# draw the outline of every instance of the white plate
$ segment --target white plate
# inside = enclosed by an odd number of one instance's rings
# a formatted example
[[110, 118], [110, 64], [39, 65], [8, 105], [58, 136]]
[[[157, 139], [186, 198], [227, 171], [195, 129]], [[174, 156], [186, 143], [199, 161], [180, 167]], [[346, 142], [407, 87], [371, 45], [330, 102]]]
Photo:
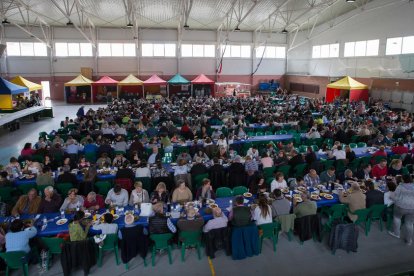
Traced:
[[64, 218], [65, 219], [60, 219], [55, 223], [60, 226], [61, 225], [63, 225], [67, 223], [68, 219]]
[[88, 212], [85, 212], [85, 214], [84, 218], [88, 218], [91, 217], [92, 214]]
[[117, 220], [119, 217], [119, 215], [115, 214], [113, 216], [113, 220]]

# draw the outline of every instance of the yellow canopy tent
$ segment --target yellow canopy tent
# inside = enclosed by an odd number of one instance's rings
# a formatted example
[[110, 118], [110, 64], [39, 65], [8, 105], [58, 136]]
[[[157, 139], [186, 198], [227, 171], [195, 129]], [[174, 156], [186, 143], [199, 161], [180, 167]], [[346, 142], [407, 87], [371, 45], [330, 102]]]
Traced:
[[368, 86], [357, 81], [348, 76], [347, 76], [337, 81], [327, 85], [326, 96], [326, 102], [332, 102], [338, 97], [348, 97], [350, 102], [355, 101], [359, 101], [364, 100], [362, 101], [368, 102]]
[[66, 97], [66, 101], [69, 103], [91, 103], [92, 98], [91, 97], [91, 85], [93, 81], [79, 74], [76, 78], [64, 84], [65, 88]]
[[12, 83], [25, 87], [27, 87], [29, 91], [33, 91], [40, 90], [42, 89], [42, 85], [32, 82], [26, 79], [21, 76], [15, 76], [11, 81]]
[[[138, 95], [142, 95], [143, 98], [144, 96], [144, 92], [143, 81], [131, 74], [129, 74], [126, 78], [118, 82], [118, 99], [120, 95], [123, 99], [135, 98], [137, 94]], [[141, 88], [138, 87], [141, 86]]]

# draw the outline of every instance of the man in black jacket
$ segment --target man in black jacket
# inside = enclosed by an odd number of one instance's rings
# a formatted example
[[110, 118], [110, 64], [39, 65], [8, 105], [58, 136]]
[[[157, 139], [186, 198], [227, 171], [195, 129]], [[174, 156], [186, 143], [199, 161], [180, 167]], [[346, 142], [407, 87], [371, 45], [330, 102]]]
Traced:
[[134, 182], [135, 176], [132, 170], [127, 166], [129, 166], [129, 162], [127, 161], [125, 161], [119, 168], [116, 174], [116, 179], [125, 179], [125, 178], [129, 179], [133, 182]]
[[292, 172], [296, 166], [304, 163], [304, 160], [302, 154], [299, 154], [296, 150], [292, 150], [291, 153], [291, 158], [288, 162], [288, 163], [291, 167]]
[[357, 179], [366, 180], [370, 178], [372, 178], [371, 170], [372, 168], [370, 164], [366, 164], [361, 168], [363, 169], [356, 172], [355, 176]]
[[70, 168], [68, 165], [63, 167], [63, 174], [59, 175], [57, 181], [57, 183], [72, 183], [73, 187], [78, 187], [78, 181], [75, 174], [73, 174], [70, 172]]
[[368, 208], [376, 204], [384, 204], [384, 194], [380, 191], [375, 189], [375, 186], [373, 182], [371, 181], [365, 181], [365, 184], [368, 190], [367, 189], [366, 196], [366, 208]]

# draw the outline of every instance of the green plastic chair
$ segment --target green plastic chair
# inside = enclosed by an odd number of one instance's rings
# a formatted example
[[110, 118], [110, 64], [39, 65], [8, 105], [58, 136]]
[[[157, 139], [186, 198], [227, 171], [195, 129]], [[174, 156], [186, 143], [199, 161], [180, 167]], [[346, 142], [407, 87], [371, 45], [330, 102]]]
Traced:
[[360, 163], [360, 159], [356, 158], [353, 160], [349, 163], [348, 162], [348, 166], [354, 173], [359, 169]]
[[280, 166], [277, 168], [277, 172], [281, 172], [283, 173], [285, 177], [289, 176], [290, 171], [291, 167], [290, 165], [283, 165], [285, 166]]
[[197, 189], [202, 186], [202, 183], [203, 179], [208, 178], [209, 176], [209, 174], [207, 173], [203, 174], [200, 174], [195, 176], [194, 179], [194, 187]]
[[372, 157], [372, 160], [374, 164], [378, 164], [382, 159], [387, 159], [386, 157], [382, 156], [374, 156], [376, 157]]
[[363, 226], [365, 229], [365, 235], [368, 236], [369, 230], [369, 219], [370, 209], [358, 209], [360, 210], [356, 210], [353, 214], [357, 215], [358, 217], [354, 224], [361, 226]]
[[61, 195], [67, 195], [68, 191], [73, 188], [73, 184], [71, 183], [57, 183], [56, 186], [56, 188]]
[[179, 239], [181, 243], [181, 261], [184, 262], [185, 260], [185, 251], [187, 247], [196, 247], [198, 256], [198, 259], [201, 260], [201, 252], [200, 247], [201, 249], [201, 238], [202, 232], [200, 231], [181, 231], [179, 235]]
[[14, 189], [15, 188], [11, 187], [5, 186], [0, 188], [0, 197], [2, 201], [6, 203], [10, 203], [12, 201], [13, 197], [12, 198], [12, 193]]
[[45, 131], [39, 133], [39, 137], [46, 138], [47, 134], [48, 136], [47, 132], [43, 132]]
[[341, 172], [345, 170], [346, 167], [345, 160], [336, 160], [335, 163], [335, 167], [337, 172]]
[[246, 187], [242, 186], [237, 186], [233, 188], [233, 196], [243, 195], [244, 193], [248, 192], [248, 189]]
[[98, 192], [98, 194], [103, 195], [101, 196], [106, 196], [110, 189], [111, 189], [112, 185], [110, 182], [106, 181], [99, 181], [94, 184], [94, 185]]
[[42, 155], [36, 154], [34, 155], [32, 155], [32, 160], [35, 162], [43, 163], [44, 161], [44, 157]]
[[233, 194], [232, 195], [232, 190], [230, 188], [226, 187], [221, 187], [216, 190], [216, 194], [217, 198], [227, 197], [231, 197]]
[[331, 167], [334, 166], [335, 162], [335, 160], [327, 160], [323, 162], [324, 164], [324, 170], [326, 170]]
[[371, 156], [365, 156], [360, 158], [359, 157], [361, 166], [365, 165], [370, 164], [371, 160]]
[[295, 166], [294, 171], [294, 177], [302, 177], [304, 176], [304, 172], [307, 166], [307, 164], [305, 163], [301, 164], [299, 164]]
[[380, 204], [374, 204], [376, 205], [372, 205], [369, 209], [370, 210], [369, 225], [369, 229], [370, 229], [372, 221], [379, 221], [380, 231], [384, 230], [383, 229], [382, 220], [382, 216], [386, 208], [386, 205]]
[[386, 207], [385, 213], [386, 211], [386, 228], [388, 231], [391, 230], [393, 222], [394, 212], [394, 205], [390, 205], [392, 206]]
[[255, 133], [255, 136], [264, 136], [264, 133], [260, 131], [259, 131]]
[[267, 131], [266, 130], [265, 135], [273, 135], [273, 132], [271, 131]]
[[22, 184], [24, 185], [20, 185], [16, 188], [23, 194], [27, 194], [31, 189], [36, 188], [36, 184]]
[[357, 147], [360, 148], [367, 147], [367, 144], [364, 142], [359, 142], [358, 144], [357, 142]]
[[20, 267], [23, 271], [23, 276], [28, 276], [28, 264], [26, 260], [25, 259], [25, 255], [26, 257], [27, 253], [23, 251], [14, 251], [16, 252], [12, 252], [0, 253], [0, 257], [5, 261], [6, 265], [6, 276], [10, 275], [9, 274], [9, 270], [12, 269], [20, 269]]
[[263, 170], [263, 174], [265, 178], [266, 179], [273, 176], [274, 170], [275, 172], [276, 167], [267, 167], [269, 168], [264, 168]]
[[355, 143], [350, 143], [349, 146], [351, 149], [357, 148], [359, 146]]
[[105, 239], [104, 239], [102, 247], [99, 247], [98, 258], [98, 267], [101, 267], [102, 265], [103, 252], [106, 251], [114, 251], [115, 255], [116, 263], [116, 265], [119, 265], [120, 261], [119, 262], [118, 249], [118, 235], [116, 234], [107, 234]]
[[49, 270], [50, 266], [50, 260], [52, 257], [52, 255], [57, 255], [62, 253], [62, 247], [65, 240], [61, 238], [49, 238], [43, 237], [45, 238], [42, 238], [43, 243], [48, 247], [47, 256], [47, 261], [46, 259], [47, 264], [46, 269]]
[[278, 236], [280, 229], [280, 223], [276, 222], [271, 222], [273, 223], [262, 224], [258, 226], [259, 230], [263, 231], [262, 232], [260, 236], [260, 253], [262, 252], [263, 242], [265, 238], [271, 239], [273, 244], [273, 251], [276, 252], [276, 247], [278, 240]]
[[150, 238], [154, 243], [152, 247], [152, 266], [155, 266], [155, 255], [157, 250], [167, 250], [168, 254], [169, 262], [169, 264], [172, 264], [172, 248], [170, 244], [169, 245], [169, 241], [173, 236], [173, 234], [169, 233], [165, 233], [167, 234], [152, 234], [151, 233]]
[[341, 223], [345, 222], [344, 221], [344, 219], [347, 215], [347, 205], [343, 204], [334, 204], [336, 205], [332, 205], [327, 211], [328, 216], [328, 220], [326, 224], [324, 226], [325, 230], [328, 231], [331, 229], [332, 225], [332, 223], [336, 220], [340, 220]]
[[97, 159], [96, 157], [96, 153], [94, 152], [89, 152], [85, 153], [85, 158], [88, 162], [93, 163], [95, 163]]

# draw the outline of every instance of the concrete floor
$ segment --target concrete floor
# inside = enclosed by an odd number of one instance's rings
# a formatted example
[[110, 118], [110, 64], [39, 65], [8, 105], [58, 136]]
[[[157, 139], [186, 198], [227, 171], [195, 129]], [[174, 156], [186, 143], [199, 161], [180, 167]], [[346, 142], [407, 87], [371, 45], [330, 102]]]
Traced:
[[[225, 256], [224, 252], [219, 252], [211, 263], [216, 275], [282, 275], [358, 275], [371, 276], [387, 275], [410, 270], [414, 270], [414, 246], [406, 246], [404, 242], [388, 235], [386, 231], [380, 232], [378, 227], [375, 223], [367, 238], [361, 231], [359, 238], [359, 248], [357, 253], [348, 253], [338, 250], [334, 256], [329, 251], [326, 238], [321, 244], [310, 241], [301, 246], [298, 241], [289, 242], [284, 235], [280, 236], [276, 254], [272, 250], [271, 241], [266, 241], [261, 255], [240, 261], [234, 261], [229, 257]], [[180, 259], [180, 250], [174, 249], [173, 254], [173, 264], [169, 266], [167, 255], [163, 254], [157, 258], [155, 267], [148, 266], [144, 268], [142, 259], [139, 257], [130, 262], [130, 268], [127, 272], [123, 265], [116, 266], [113, 252], [105, 255], [102, 268], [94, 267], [91, 271], [91, 275], [109, 275], [113, 276], [122, 275], [150, 274], [154, 276], [159, 275], [212, 275], [212, 271], [204, 252], [201, 260], [198, 261], [195, 250], [187, 251], [186, 262], [182, 263]], [[0, 135], [0, 163], [6, 164], [11, 156], [17, 156], [25, 142], [36, 142], [39, 132], [44, 131], [48, 132], [59, 127], [60, 122], [65, 116], [74, 117], [79, 106], [75, 105], [68, 106], [59, 102], [54, 104], [54, 118], [47, 118], [34, 122], [22, 123], [20, 130], [10, 133], [2, 129]], [[50, 270], [43, 275], [63, 275], [58, 255]], [[30, 275], [39, 275], [36, 266], [30, 266]], [[77, 271], [72, 275], [83, 275], [83, 271]], [[150, 254], [146, 259], [150, 265]], [[22, 275], [19, 271], [12, 275]], [[85, 106], [86, 111], [90, 106]], [[92, 108], [98, 108], [95, 104]]]

